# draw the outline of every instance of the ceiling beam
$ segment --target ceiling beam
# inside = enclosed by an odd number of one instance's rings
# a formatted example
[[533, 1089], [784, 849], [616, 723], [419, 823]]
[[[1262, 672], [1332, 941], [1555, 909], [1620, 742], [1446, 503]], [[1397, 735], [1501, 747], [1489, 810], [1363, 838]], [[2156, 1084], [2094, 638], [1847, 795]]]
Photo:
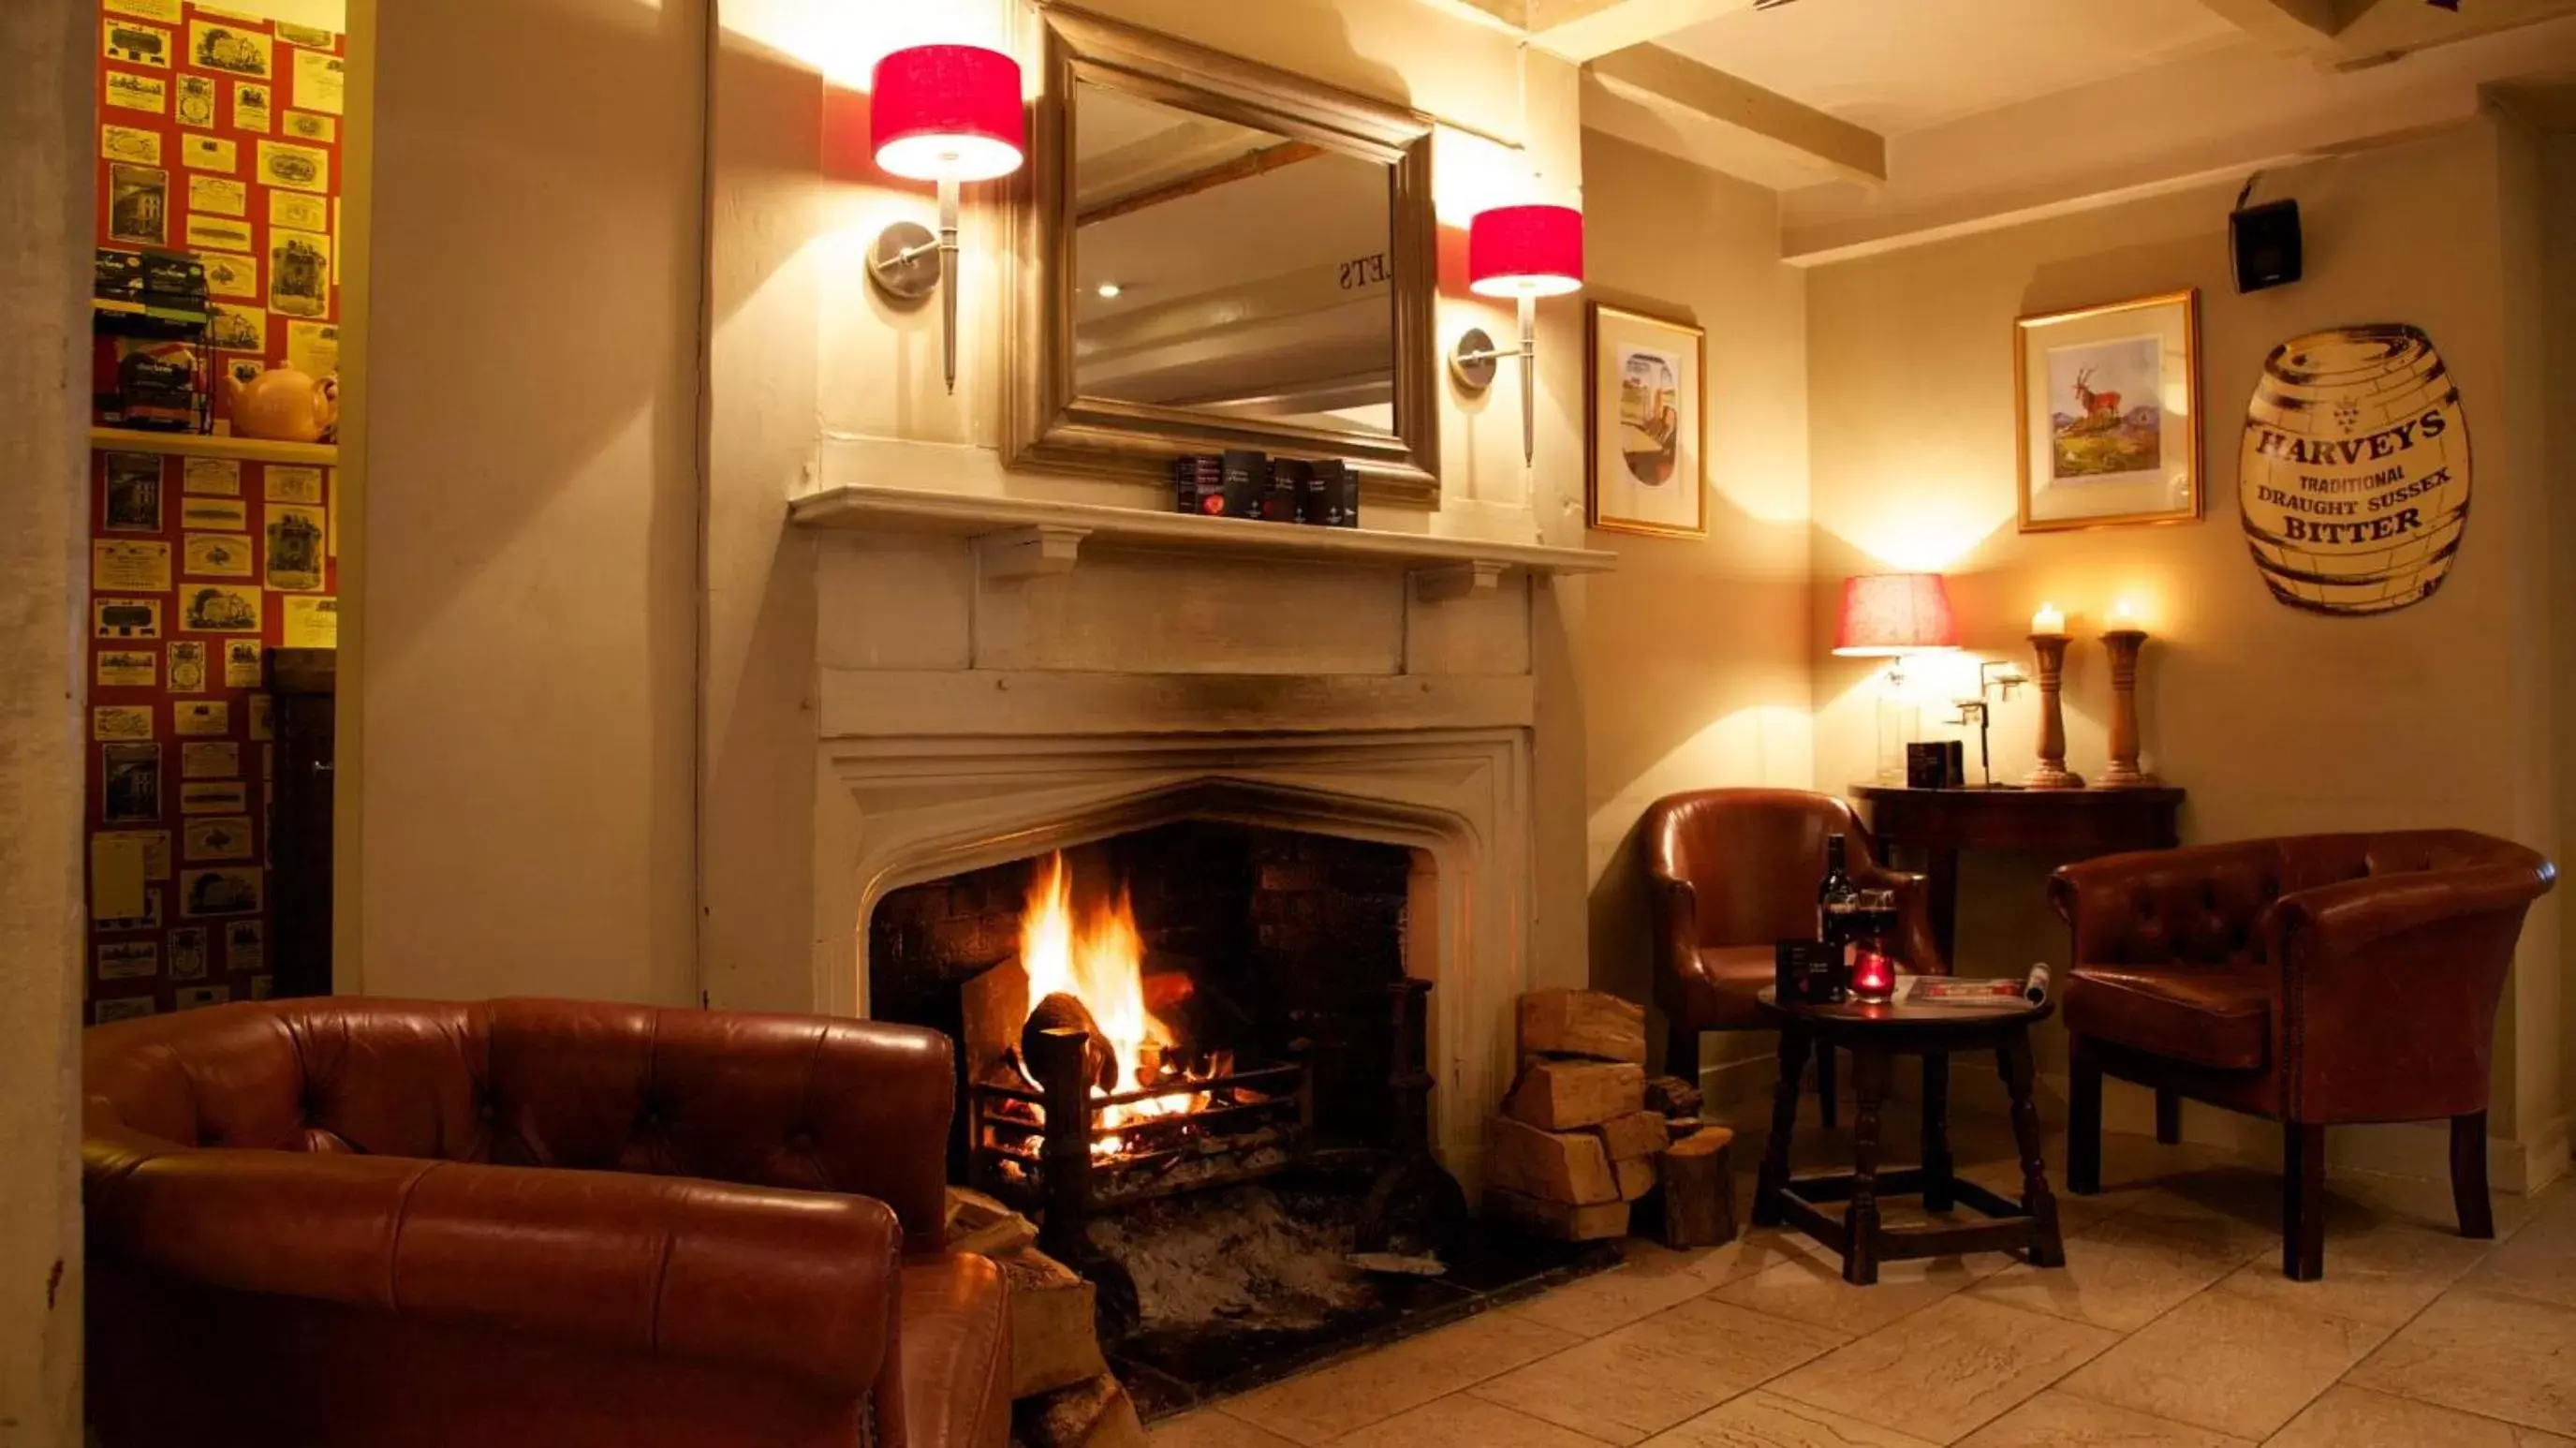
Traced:
[[1430, 7], [1489, 28], [1507, 30], [1516, 35], [1526, 30], [1528, 17], [1528, 0], [1420, 0]]
[[[1585, 67], [1587, 86], [1598, 86], [1608, 100], [1646, 107], [1676, 129], [1689, 152], [1719, 169], [1769, 184], [1780, 184], [1775, 173], [1784, 167], [1811, 183], [1837, 178], [1875, 186], [1887, 180], [1886, 144], [1876, 133], [1658, 46], [1639, 45], [1599, 58]], [[1729, 163], [1727, 153], [1747, 157], [1753, 166]], [[1587, 96], [1587, 119], [1595, 109]]]
[[[2479, 0], [2454, 11], [2413, 0], [2383, 0], [2375, 6], [2344, 0], [2347, 21], [2336, 37], [2336, 62], [2345, 68], [2364, 67], [2576, 14], [2576, 0]], [[2532, 60], [2541, 61], [2549, 52], [2534, 51]]]
[[1580, 64], [1654, 41], [1728, 13], [1750, 8], [1755, 0], [1526, 0], [1526, 22], [1529, 44]]
[[2358, 9], [2367, 8], [2368, 0], [2356, 4], [2351, 0], [2199, 0], [2203, 6], [2256, 41], [2282, 51], [2313, 50], [2327, 48]]
[[2307, 54], [2335, 69], [2364, 68], [2427, 50], [2576, 13], [2576, 0], [2481, 0], [2455, 11], [2416, 0], [2200, 0], [2201, 4], [2256, 41], [2282, 54]]

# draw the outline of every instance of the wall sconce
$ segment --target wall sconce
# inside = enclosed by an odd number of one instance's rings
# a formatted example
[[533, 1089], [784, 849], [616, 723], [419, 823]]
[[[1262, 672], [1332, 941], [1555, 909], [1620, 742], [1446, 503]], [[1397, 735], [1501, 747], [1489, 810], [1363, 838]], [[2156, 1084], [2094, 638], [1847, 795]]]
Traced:
[[1468, 243], [1469, 288], [1477, 295], [1517, 299], [1520, 340], [1517, 354], [1496, 347], [1486, 331], [1473, 327], [1460, 336], [1450, 359], [1453, 374], [1464, 389], [1481, 392], [1492, 384], [1499, 359], [1516, 354], [1523, 362], [1522, 400], [1525, 464], [1534, 461], [1534, 400], [1535, 306], [1537, 298], [1575, 293], [1583, 286], [1583, 215], [1574, 208], [1550, 205], [1524, 205], [1488, 209], [1471, 218]]
[[943, 295], [943, 364], [948, 392], [955, 391], [957, 308], [955, 273], [961, 184], [1008, 176], [1023, 165], [1025, 130], [1020, 67], [1010, 56], [986, 48], [964, 45], [924, 45], [887, 54], [875, 68], [871, 89], [872, 140], [876, 164], [889, 174], [938, 184], [939, 230], [935, 236], [916, 222], [897, 222], [882, 230], [867, 261], [872, 281], [889, 297], [916, 303], [936, 288]]

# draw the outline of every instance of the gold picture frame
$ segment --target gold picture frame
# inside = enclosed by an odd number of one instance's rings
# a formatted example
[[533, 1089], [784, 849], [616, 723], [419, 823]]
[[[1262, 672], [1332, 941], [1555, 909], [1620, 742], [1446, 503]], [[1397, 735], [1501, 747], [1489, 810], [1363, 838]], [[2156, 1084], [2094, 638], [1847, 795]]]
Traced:
[[[1676, 538], [1701, 538], [1707, 535], [1706, 396], [1706, 341], [1704, 329], [1693, 323], [1592, 301], [1586, 313], [1586, 485], [1588, 525], [1594, 530]], [[1631, 448], [1631, 439], [1651, 445]]]
[[2019, 470], [2019, 530], [2026, 533], [2202, 521], [2206, 508], [2197, 288], [2016, 319], [2014, 330], [2015, 419]]

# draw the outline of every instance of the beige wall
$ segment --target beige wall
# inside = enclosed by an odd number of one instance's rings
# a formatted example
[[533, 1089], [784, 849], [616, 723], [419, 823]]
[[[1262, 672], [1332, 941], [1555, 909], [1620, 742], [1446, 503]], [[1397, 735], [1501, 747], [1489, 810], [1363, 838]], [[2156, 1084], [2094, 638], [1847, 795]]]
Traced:
[[10, 1448], [70, 1448], [78, 1442], [77, 1370], [81, 1315], [81, 1257], [74, 1141], [77, 1094], [75, 1030], [84, 964], [78, 858], [82, 780], [85, 567], [89, 339], [85, 303], [92, 236], [95, 13], [80, 0], [19, 0], [0, 14], [0, 256], [0, 478], [9, 524], [0, 530], [0, 1084], [0, 1444]]
[[[848, 94], [882, 51], [936, 32], [1034, 52], [1032, 21], [1006, 0], [979, 0], [929, 11], [879, 0], [722, 0], [713, 118], [712, 333], [704, 712], [701, 951], [706, 988], [715, 1004], [796, 1009], [810, 1004], [814, 853], [812, 545], [785, 525], [786, 500], [802, 492], [847, 482], [1164, 506], [1155, 486], [1005, 471], [999, 453], [996, 303], [1007, 271], [994, 210], [970, 195], [963, 230], [959, 389], [941, 389], [936, 309], [891, 310], [868, 288], [862, 256], [886, 221], [930, 216], [928, 195], [870, 179]], [[1435, 183], [1444, 227], [1460, 228], [1479, 205], [1536, 194], [1574, 201], [1582, 166], [1572, 66], [1523, 52], [1507, 35], [1424, 6], [1368, 0], [1296, 0], [1261, 6], [1209, 6], [1190, 0], [1110, 0], [1091, 9], [1412, 107], [1436, 118]], [[1538, 466], [1522, 467], [1514, 378], [1483, 399], [1442, 392], [1443, 500], [1438, 510], [1370, 507], [1368, 526], [1581, 544], [1581, 305], [1556, 301], [1542, 307]], [[1582, 714], [1572, 687], [1571, 587], [1538, 592], [1540, 888], [1533, 923], [1537, 967], [1550, 979], [1579, 980], [1584, 971]], [[1442, 346], [1472, 324], [1507, 332], [1509, 311], [1469, 296], [1448, 277], [1435, 326]]]
[[[1600, 133], [1586, 133], [1584, 151], [1591, 298], [1608, 304], [1695, 321], [1706, 329], [1709, 537], [1691, 541], [1596, 532], [1592, 544], [1619, 552], [1619, 570], [1587, 581], [1575, 638], [1585, 724], [1592, 977], [1598, 985], [1650, 1000], [1645, 909], [1634, 832], [1640, 811], [1665, 793], [1724, 785], [1807, 786], [1816, 768], [1808, 720], [1816, 653], [1810, 627], [1805, 273], [1779, 263], [1776, 195]], [[1707, 1046], [1707, 1063], [1769, 1049], [1750, 1037]]]
[[[2044, 599], [2088, 614], [2070, 658], [2067, 703], [2074, 769], [2100, 769], [2109, 689], [2095, 630], [2116, 599], [2133, 599], [2151, 628], [2141, 706], [2149, 766], [2191, 791], [2184, 832], [2196, 841], [2333, 829], [2457, 824], [2556, 847], [2547, 658], [2548, 496], [2526, 373], [2538, 322], [2514, 218], [2532, 214], [2509, 135], [2483, 121], [2415, 144], [2300, 168], [2266, 179], [2264, 195], [2298, 197], [2307, 229], [2307, 278], [2297, 285], [2241, 297], [2230, 286], [2224, 224], [2233, 187], [2218, 186], [1816, 270], [1811, 284], [1809, 350], [1817, 628], [1826, 628], [1842, 576], [1906, 566], [1947, 571], [1971, 656], [1953, 667], [1972, 680], [1973, 654], [2023, 656], [2029, 613]], [[2476, 495], [2464, 551], [2444, 590], [2417, 608], [2375, 620], [2330, 619], [2277, 605], [2259, 580], [2233, 516], [2240, 419], [2269, 348], [2304, 330], [2396, 319], [2427, 329], [2459, 380], [2476, 449]], [[2210, 519], [2197, 525], [2025, 537], [2016, 532], [2011, 325], [2015, 316], [2183, 288], [2200, 287]], [[2531, 924], [2502, 1026], [2494, 1130], [2545, 1154], [2565, 1134], [2556, 1060], [2557, 907], [2545, 904]], [[1962, 899], [1965, 967], [2001, 968], [2064, 949], [2038, 891], [2048, 860], [1974, 861]], [[1869, 775], [1876, 716], [1864, 664], [1832, 661], [1818, 673], [1817, 782], [1829, 788]], [[2001, 708], [1994, 732], [1998, 778], [2015, 779], [2032, 763], [2033, 695]]]
[[363, 775], [362, 976], [350, 984], [374, 994], [467, 997], [532, 992], [677, 1003], [697, 998], [693, 946], [698, 394], [705, 8], [692, 0], [453, 0], [383, 6], [379, 35], [368, 394], [368, 551], [362, 587], [365, 732], [350, 757]]

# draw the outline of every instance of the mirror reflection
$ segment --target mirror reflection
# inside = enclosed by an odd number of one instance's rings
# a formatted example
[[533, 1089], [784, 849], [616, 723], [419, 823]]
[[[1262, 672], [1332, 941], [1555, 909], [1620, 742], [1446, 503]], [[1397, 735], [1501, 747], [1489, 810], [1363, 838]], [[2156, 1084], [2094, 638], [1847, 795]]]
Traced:
[[1382, 435], [1394, 433], [1395, 316], [1391, 242], [1392, 173], [1387, 165], [1084, 82], [1073, 88], [1074, 371], [1078, 395]]

